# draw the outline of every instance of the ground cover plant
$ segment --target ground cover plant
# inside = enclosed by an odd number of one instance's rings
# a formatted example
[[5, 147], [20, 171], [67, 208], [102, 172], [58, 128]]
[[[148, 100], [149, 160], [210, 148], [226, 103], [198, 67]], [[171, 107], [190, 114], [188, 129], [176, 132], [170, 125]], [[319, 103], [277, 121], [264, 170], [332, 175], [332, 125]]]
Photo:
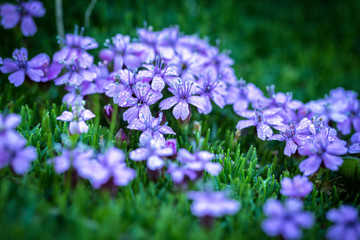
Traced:
[[1, 20], [0, 79], [0, 230], [4, 239], [34, 238], [123, 239], [262, 239], [360, 239], [359, 207], [359, 155], [360, 149], [359, 60], [356, 11], [358, 3], [327, 2], [327, 6], [312, 2], [290, 3], [284, 0], [275, 3], [216, 1], [211, 3], [194, 1], [121, 2], [101, 1], [18, 1], [1, 4], [0, 13]]

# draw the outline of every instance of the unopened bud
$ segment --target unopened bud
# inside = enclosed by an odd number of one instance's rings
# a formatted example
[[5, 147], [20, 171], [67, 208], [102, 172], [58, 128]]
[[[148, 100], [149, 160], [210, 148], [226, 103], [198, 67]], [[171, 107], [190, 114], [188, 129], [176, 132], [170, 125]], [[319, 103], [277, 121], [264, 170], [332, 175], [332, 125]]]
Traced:
[[116, 137], [116, 141], [122, 143], [125, 141], [127, 141], [127, 136], [124, 130], [122, 128], [117, 132]]
[[169, 139], [165, 141], [165, 145], [166, 147], [170, 147], [173, 151], [173, 155], [172, 153], [173, 156], [177, 155], [177, 143], [176, 139]]
[[113, 109], [112, 105], [109, 104], [105, 106], [104, 109], [104, 113], [107, 120], [111, 122], [112, 117]]

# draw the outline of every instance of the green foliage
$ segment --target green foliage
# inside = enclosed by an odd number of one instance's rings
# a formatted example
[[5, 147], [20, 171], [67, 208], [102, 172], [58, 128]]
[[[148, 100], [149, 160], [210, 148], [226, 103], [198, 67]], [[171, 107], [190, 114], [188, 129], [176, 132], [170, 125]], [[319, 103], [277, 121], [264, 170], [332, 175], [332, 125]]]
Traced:
[[[65, 91], [51, 83], [36, 83], [27, 81], [17, 88], [10, 84], [5, 75], [0, 75], [0, 111], [7, 114], [14, 112], [21, 115], [22, 121], [18, 130], [38, 152], [38, 159], [33, 163], [31, 171], [23, 176], [17, 176], [8, 168], [0, 169], [0, 230], [2, 239], [233, 239], [265, 239], [260, 224], [263, 219], [262, 206], [268, 198], [283, 198], [279, 193], [281, 179], [299, 174], [298, 164], [301, 159], [285, 157], [282, 152], [284, 144], [259, 141], [251, 131], [235, 132], [235, 126], [239, 118], [234, 114], [231, 105], [219, 110], [216, 106], [210, 116], [194, 114], [189, 125], [181, 125], [172, 117], [170, 111], [165, 113], [170, 125], [177, 133], [178, 147], [191, 150], [206, 150], [216, 154], [216, 160], [224, 166], [218, 178], [205, 174], [204, 179], [189, 188], [193, 190], [199, 189], [202, 183], [211, 182], [216, 190], [227, 190], [232, 198], [240, 202], [242, 208], [236, 215], [218, 219], [211, 229], [204, 229], [190, 211], [190, 203], [185, 192], [177, 191], [166, 174], [158, 181], [152, 181], [148, 178], [145, 163], [126, 160], [129, 166], [137, 170], [137, 178], [128, 186], [120, 188], [115, 197], [105, 191], [93, 190], [87, 181], [80, 181], [74, 189], [70, 186], [67, 175], [56, 175], [53, 168], [47, 161], [57, 155], [55, 147], [68, 132], [68, 123], [55, 120], [66, 107], [60, 103]], [[220, 38], [220, 48], [232, 50], [236, 74], [257, 85], [264, 91], [266, 85], [275, 84], [278, 91], [294, 91], [294, 97], [304, 101], [321, 97], [331, 89], [339, 86], [360, 91], [359, 53], [357, 31], [360, 26], [360, 18], [356, 11], [359, 7], [359, 1], [327, 1], [323, 3], [316, 1], [278, 1], [272, 2], [256, 1], [198, 1], [194, 0], [176, 1], [141, 1], [98, 1], [91, 16], [90, 27], [85, 34], [96, 38], [102, 47], [103, 41], [119, 32], [136, 37], [136, 29], [146, 21], [156, 30], [176, 24], [187, 34], [197, 33], [203, 37], [207, 36], [213, 44]], [[304, 231], [304, 239], [322, 239], [329, 222], [324, 218], [327, 211], [344, 203], [359, 207], [359, 158], [345, 157], [343, 167], [338, 172], [320, 171], [314, 181], [316, 186], [311, 195], [305, 198], [305, 208], [316, 215], [316, 223], [312, 229]], [[41, 52], [52, 54], [58, 49], [56, 41], [56, 28], [53, 1], [44, 1], [47, 11], [47, 16], [35, 20], [39, 30], [33, 38], [23, 38], [18, 29], [8, 30], [0, 29], [0, 57], [9, 57], [15, 47], [28, 46], [30, 58]], [[102, 115], [102, 107], [113, 100], [96, 95], [88, 98], [87, 103], [97, 116], [90, 123], [89, 131], [77, 140], [99, 150], [103, 149], [104, 142], [114, 144], [126, 153], [137, 148], [139, 132], [127, 130], [128, 142], [118, 142], [115, 137], [117, 130], [124, 127], [121, 108], [109, 124]], [[64, 0], [64, 17], [66, 30], [71, 33], [75, 24], [82, 25], [88, 1], [74, 1]]]

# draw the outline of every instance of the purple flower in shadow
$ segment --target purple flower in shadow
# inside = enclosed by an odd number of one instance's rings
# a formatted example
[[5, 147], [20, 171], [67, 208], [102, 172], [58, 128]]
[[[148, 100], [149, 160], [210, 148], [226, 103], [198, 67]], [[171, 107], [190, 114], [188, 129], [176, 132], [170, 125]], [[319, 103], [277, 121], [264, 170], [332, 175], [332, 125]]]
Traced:
[[303, 211], [303, 204], [301, 200], [295, 199], [287, 199], [283, 206], [280, 201], [275, 199], [268, 199], [263, 208], [263, 212], [268, 218], [263, 221], [261, 225], [262, 229], [267, 235], [272, 237], [281, 235], [285, 239], [299, 239], [302, 235], [301, 228], [311, 228], [314, 223], [314, 218], [313, 214], [309, 212]]
[[50, 60], [49, 56], [44, 53], [39, 54], [35, 56], [35, 57], [28, 61], [28, 51], [24, 48], [19, 49], [15, 49], [12, 55], [13, 59], [7, 58], [3, 59], [3, 64], [0, 69], [2, 73], [13, 73], [9, 75], [9, 81], [17, 87], [23, 83], [25, 79], [25, 74], [32, 80], [39, 83], [44, 75], [44, 66], [47, 66], [49, 64]]
[[37, 32], [37, 28], [35, 23], [32, 17], [41, 17], [45, 15], [46, 11], [41, 1], [32, 1], [24, 2], [26, 1], [21, 1], [16, 5], [8, 3], [2, 4], [0, 7], [1, 25], [6, 29], [10, 29], [16, 26], [20, 21], [20, 26], [22, 34], [27, 37], [32, 36]]
[[313, 184], [309, 181], [307, 177], [299, 175], [297, 175], [292, 179], [285, 177], [281, 182], [281, 188], [280, 192], [282, 195], [294, 198], [303, 198], [310, 193], [313, 189]]
[[328, 220], [334, 223], [334, 225], [330, 227], [327, 231], [326, 235], [327, 239], [332, 240], [341, 240], [345, 239], [350, 240], [356, 240], [360, 239], [360, 223], [358, 217], [358, 213], [356, 209], [350, 206], [346, 206], [342, 205], [337, 209], [332, 209], [326, 213], [326, 217]]

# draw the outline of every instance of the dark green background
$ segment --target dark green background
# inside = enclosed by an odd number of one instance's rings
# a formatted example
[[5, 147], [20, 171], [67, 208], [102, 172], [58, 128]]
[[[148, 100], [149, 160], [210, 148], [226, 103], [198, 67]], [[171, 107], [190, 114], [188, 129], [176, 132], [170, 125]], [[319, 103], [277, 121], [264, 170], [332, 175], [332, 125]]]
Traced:
[[[202, 37], [209, 37], [211, 43], [215, 44], [216, 38], [221, 41], [220, 48], [232, 50], [231, 56], [235, 61], [234, 67], [238, 78], [242, 77], [248, 81], [254, 82], [264, 91], [266, 85], [275, 84], [278, 91], [293, 91], [296, 98], [303, 101], [323, 97], [330, 89], [342, 86], [347, 89], [360, 90], [360, 39], [359, 35], [360, 23], [360, 2], [355, 0], [345, 1], [313, 1], [309, 0], [299, 1], [282, 0], [268, 1], [233, 1], [229, 0], [209, 1], [186, 0], [180, 1], [165, 1], [161, 0], [151, 1], [138, 0], [134, 1], [114, 1], [98, 0], [91, 16], [90, 28], [86, 30], [85, 34], [96, 38], [101, 47], [105, 39], [119, 33], [136, 37], [136, 28], [144, 26], [144, 22], [153, 26], [156, 31], [171, 25], [178, 25], [185, 34], [198, 34]], [[5, 57], [10, 56], [13, 49], [26, 45], [29, 49], [31, 57], [40, 52], [45, 52], [51, 55], [57, 50], [54, 0], [43, 1], [47, 10], [46, 16], [35, 20], [39, 30], [35, 37], [23, 38], [18, 29], [8, 30], [0, 29], [0, 56]], [[84, 22], [84, 13], [90, 1], [80, 0], [73, 1], [65, 0], [63, 4], [65, 28], [67, 32], [73, 32], [75, 23], [82, 26]]]

